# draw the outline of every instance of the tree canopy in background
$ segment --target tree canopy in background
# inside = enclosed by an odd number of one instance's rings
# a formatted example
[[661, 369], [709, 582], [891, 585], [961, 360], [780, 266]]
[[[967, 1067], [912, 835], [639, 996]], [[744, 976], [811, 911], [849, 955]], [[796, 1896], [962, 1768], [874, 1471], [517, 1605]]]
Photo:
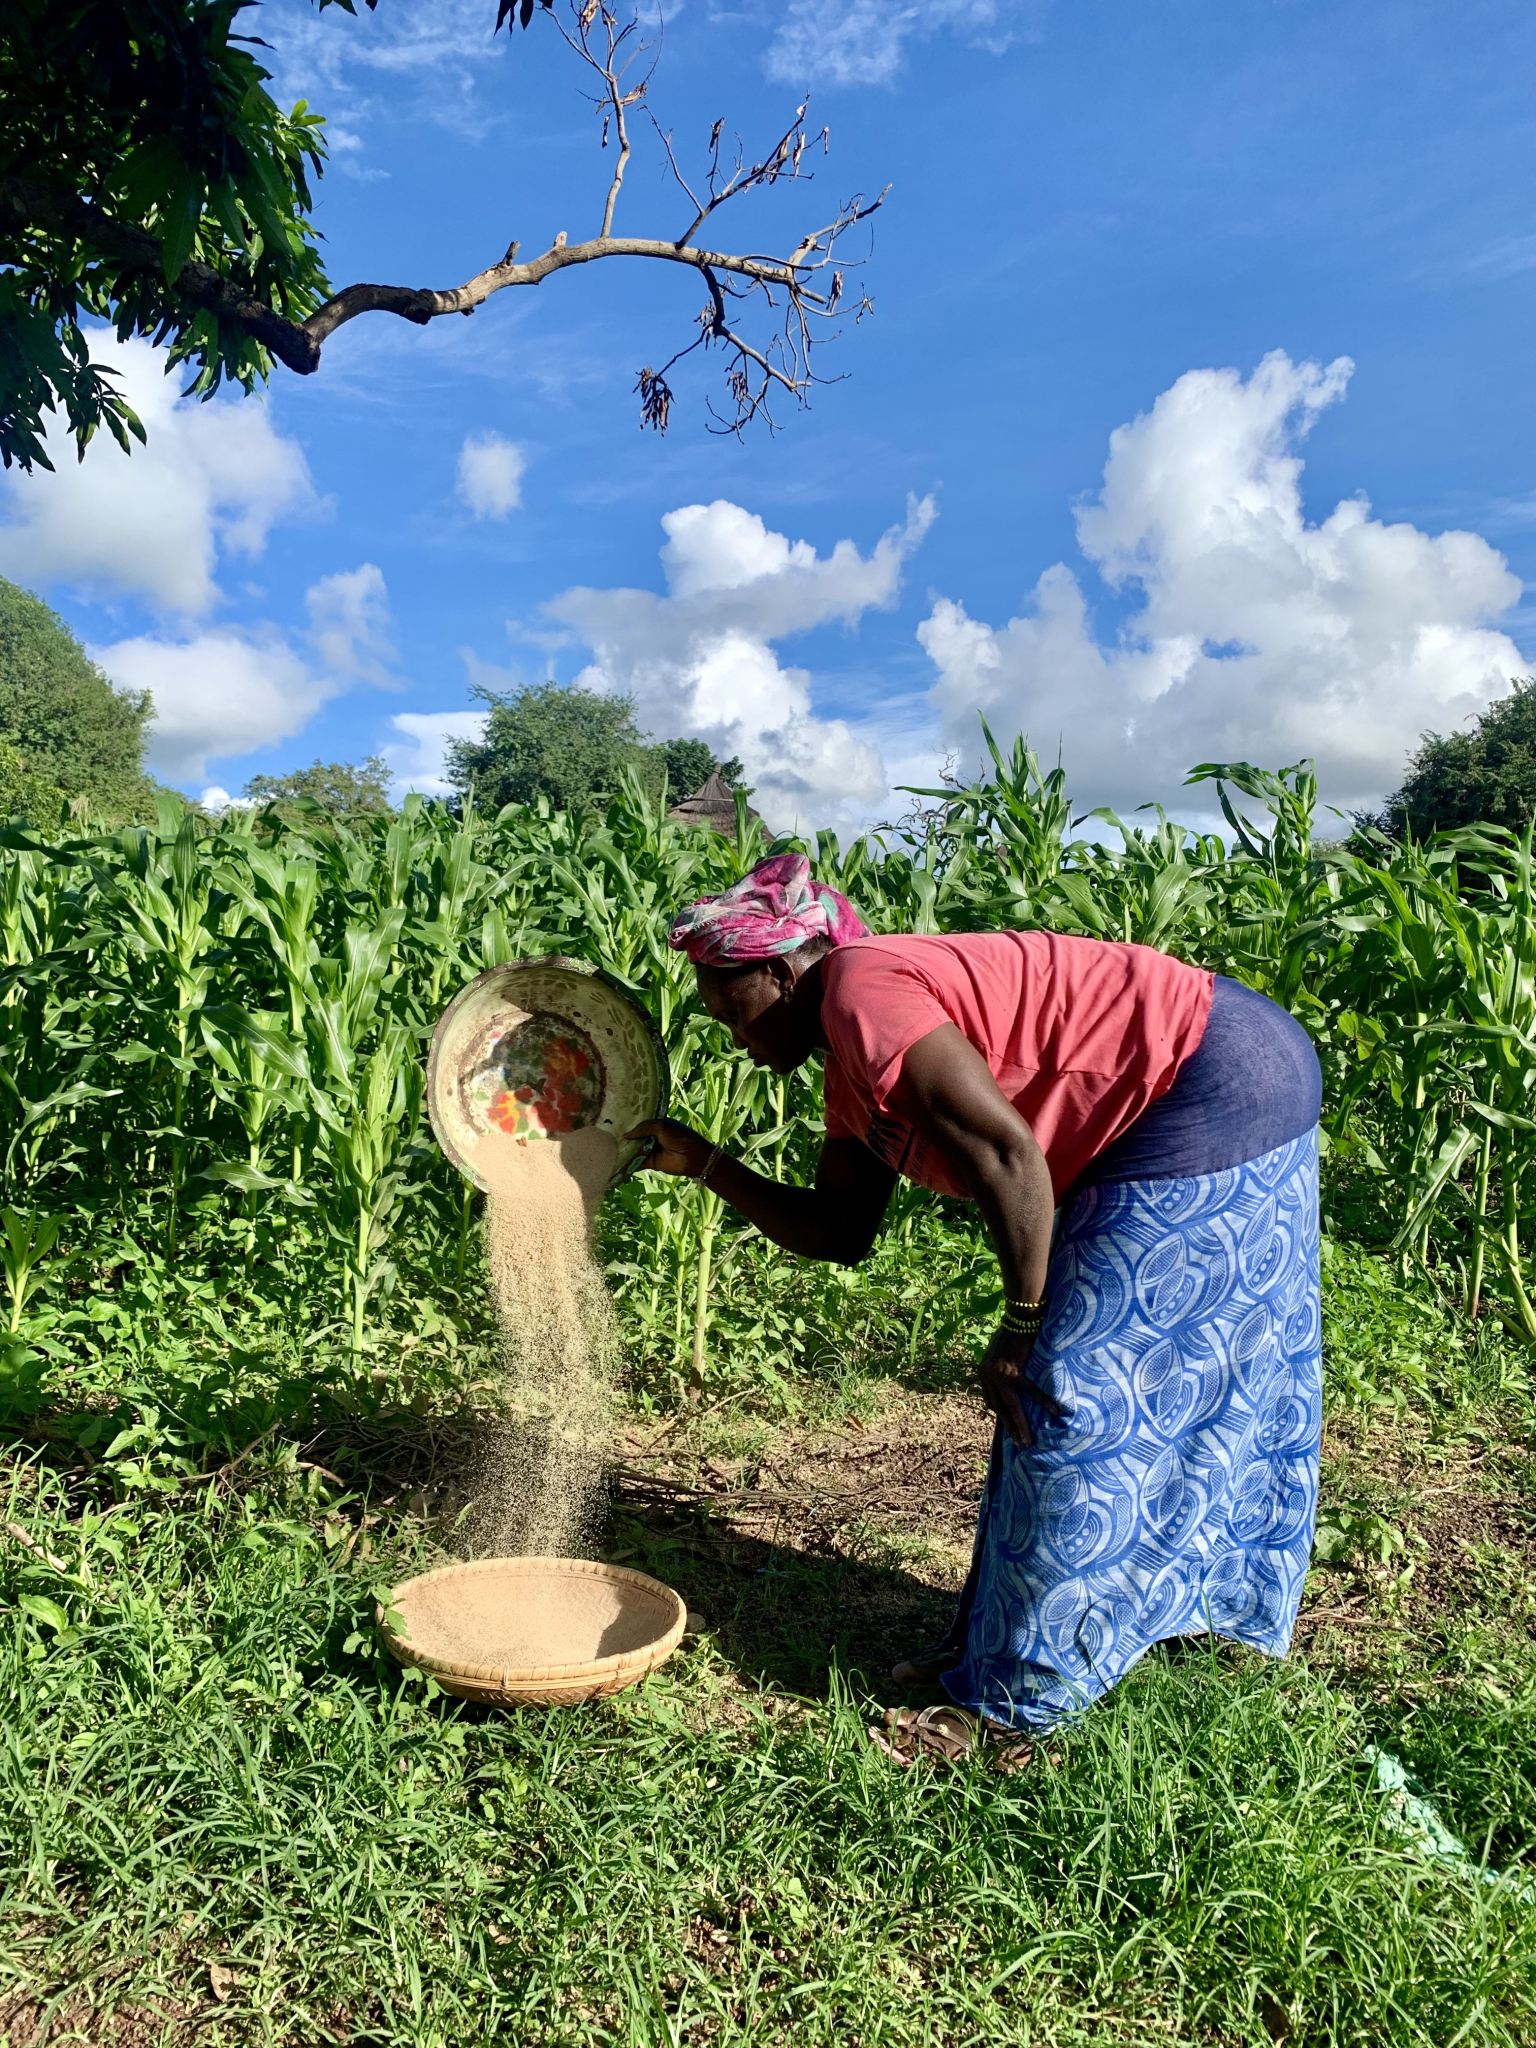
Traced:
[[645, 745], [629, 700], [549, 682], [503, 696], [483, 689], [475, 692], [490, 706], [482, 738], [450, 742], [447, 779], [457, 792], [473, 791], [477, 808], [491, 814], [509, 803], [529, 804], [542, 795], [555, 808], [582, 808], [597, 795], [615, 790], [625, 768], [639, 768]]
[[736, 757], [720, 765], [707, 743], [696, 739], [677, 739], [665, 743], [660, 749], [666, 770], [668, 796], [674, 801], [692, 794], [703, 785], [717, 765], [723, 782], [731, 789], [741, 783], [745, 772], [742, 762]]
[[1453, 734], [1426, 734], [1411, 759], [1402, 785], [1374, 822], [1394, 837], [1421, 840], [1433, 832], [1486, 822], [1521, 831], [1536, 812], [1536, 676], [1514, 680], [1511, 694], [1492, 703], [1476, 720], [1471, 731]]
[[[508, 803], [531, 804], [544, 797], [553, 808], [578, 809], [616, 793], [625, 770], [633, 772], [652, 801], [687, 796], [705, 780], [716, 763], [705, 742], [683, 739], [655, 743], [639, 729], [631, 699], [550, 681], [504, 695], [482, 689], [476, 692], [490, 708], [482, 738], [450, 742], [448, 780], [461, 795], [473, 789], [477, 809], [492, 814]], [[734, 759], [721, 770], [728, 784], [741, 780], [742, 764]]]
[[154, 786], [144, 774], [142, 763], [148, 725], [153, 715], [149, 693], [118, 691], [88, 656], [72, 632], [44, 602], [13, 583], [0, 579], [0, 744], [9, 749], [14, 765], [3, 780], [21, 792], [10, 796], [6, 808], [31, 810], [51, 790], [71, 799], [82, 799], [98, 822], [122, 822], [152, 807]]
[[361, 763], [323, 763], [317, 758], [311, 766], [278, 775], [257, 774], [245, 784], [245, 796], [260, 804], [279, 806], [312, 802], [331, 815], [344, 818], [378, 814], [390, 809], [391, 770], [383, 756], [375, 754]]
[[0, 819], [21, 816], [41, 826], [51, 826], [62, 813], [67, 800], [60, 788], [43, 777], [31, 775], [26, 769], [21, 756], [13, 746], [0, 740]]
[[[146, 334], [192, 371], [191, 389], [207, 397], [226, 379], [247, 392], [279, 361], [300, 375], [316, 371], [327, 336], [358, 315], [384, 310], [421, 326], [450, 313], [471, 313], [494, 293], [614, 255], [681, 265], [709, 297], [672, 359], [637, 376], [644, 422], [664, 430], [673, 396], [666, 373], [694, 349], [721, 345], [731, 429], [764, 412], [776, 391], [804, 402], [815, 378], [808, 358], [824, 324], [841, 317], [850, 258], [837, 244], [882, 203], [854, 196], [818, 225], [791, 235], [783, 259], [700, 247], [696, 238], [720, 207], [748, 192], [798, 180], [810, 136], [802, 103], [782, 136], [755, 162], [723, 149], [718, 121], [693, 188], [664, 146], [677, 187], [677, 213], [662, 236], [616, 235], [613, 221], [631, 151], [627, 116], [646, 96], [660, 47], [642, 36], [640, 16], [600, 0], [539, 0], [615, 146], [598, 233], [519, 261], [516, 241], [471, 280], [445, 289], [358, 283], [333, 292], [319, 253], [311, 184], [324, 167], [323, 119], [301, 102], [286, 113], [270, 96], [250, 16], [259, 0], [8, 0], [0, 17], [0, 456], [6, 465], [52, 467], [44, 445], [48, 414], [62, 410], [80, 453], [101, 425], [125, 447], [145, 434], [106, 366], [92, 363], [84, 320], [110, 321], [120, 338]], [[486, 34], [534, 18], [535, 0], [486, 0]], [[736, 307], [749, 303], [771, 323], [754, 342], [738, 331]], [[863, 294], [849, 294], [847, 310], [868, 310]], [[355, 0], [315, 0], [350, 12]]]

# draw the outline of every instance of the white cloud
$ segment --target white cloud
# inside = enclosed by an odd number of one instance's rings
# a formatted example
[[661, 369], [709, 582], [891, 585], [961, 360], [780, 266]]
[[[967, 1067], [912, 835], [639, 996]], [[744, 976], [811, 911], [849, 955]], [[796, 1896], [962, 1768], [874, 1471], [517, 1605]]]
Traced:
[[381, 108], [372, 95], [379, 86], [415, 86], [412, 110], [424, 118], [473, 137], [484, 132], [493, 117], [483, 108], [478, 90], [512, 46], [508, 33], [494, 34], [495, 11], [482, 0], [396, 0], [388, 7], [344, 17], [339, 9], [317, 15], [301, 1], [272, 11], [282, 30], [267, 61], [274, 74], [274, 92], [282, 104], [301, 97], [319, 101], [328, 113], [327, 134], [339, 169], [351, 177], [375, 178], [388, 174], [359, 161], [366, 145], [358, 133]]
[[173, 637], [142, 635], [88, 650], [117, 686], [152, 693], [155, 714], [147, 757], [152, 771], [176, 783], [203, 780], [211, 760], [235, 758], [295, 735], [325, 702], [358, 681], [391, 682], [383, 662], [390, 652], [388, 596], [378, 567], [365, 563], [359, 569], [327, 577], [312, 586], [305, 597], [311, 621], [308, 649], [296, 645], [274, 626], [214, 628]]
[[790, 0], [767, 54], [768, 76], [797, 87], [810, 83], [845, 87], [888, 84], [901, 69], [908, 42], [946, 29], [970, 32], [996, 50], [1010, 40], [1009, 21], [1018, 13], [1017, 0], [911, 0], [908, 5], [892, 4], [892, 0]]
[[1524, 665], [1514, 642], [1488, 624], [1515, 604], [1521, 587], [1499, 554], [1477, 534], [1451, 531], [1433, 537], [1408, 524], [1376, 521], [1364, 497], [1343, 500], [1320, 525], [1304, 519], [1296, 445], [1326, 406], [1342, 397], [1353, 367], [1344, 357], [1325, 368], [1273, 352], [1245, 382], [1236, 370], [1189, 371], [1145, 414], [1113, 433], [1100, 496], [1077, 511], [1080, 548], [1112, 589], [1135, 592], [1140, 602], [1112, 644], [1099, 641], [1077, 576], [1059, 563], [1038, 578], [1027, 611], [998, 629], [970, 618], [960, 604], [940, 598], [917, 634], [940, 674], [933, 692], [945, 742], [975, 760], [980, 709], [1002, 736], [1025, 730], [1044, 752], [1062, 742], [1072, 790], [1080, 802], [1128, 807], [1153, 798], [1191, 808], [1180, 786], [1189, 767], [1206, 759], [1247, 759], [1271, 767], [1314, 756], [1323, 800], [1345, 809], [1371, 804], [1399, 783], [1407, 754], [1425, 729], [1451, 729], [1503, 691]]
[[814, 712], [810, 676], [802, 669], [780, 667], [772, 642], [835, 620], [852, 627], [866, 610], [894, 604], [904, 563], [935, 517], [932, 501], [910, 502], [906, 525], [889, 530], [866, 558], [850, 540], [839, 541], [828, 556], [767, 529], [760, 518], [725, 500], [680, 508], [661, 520], [668, 540], [660, 553], [670, 592], [664, 597], [640, 590], [571, 589], [545, 607], [547, 614], [575, 631], [593, 651], [593, 661], [576, 679], [581, 686], [633, 694], [641, 726], [663, 737], [698, 736], [722, 758], [741, 756], [765, 817], [777, 827], [857, 821], [885, 800], [888, 784], [879, 751], [841, 719], [824, 719]]
[[56, 423], [47, 439], [54, 472], [8, 472], [1, 487], [6, 518], [0, 522], [0, 573], [33, 587], [60, 581], [92, 593], [126, 593], [143, 598], [160, 611], [201, 617], [220, 597], [214, 574], [220, 551], [259, 556], [275, 520], [315, 510], [317, 501], [301, 449], [274, 429], [268, 407], [256, 398], [202, 402], [181, 400], [178, 374], [164, 375], [165, 354], [139, 338], [123, 343], [101, 333], [90, 338], [93, 358], [119, 369], [121, 387], [146, 428], [148, 443], [125, 455], [105, 432], [98, 433], [80, 464], [71, 443]]
[[522, 505], [521, 480], [526, 465], [523, 449], [494, 432], [466, 435], [457, 461], [456, 487], [459, 496], [477, 518], [505, 519], [509, 511]]
[[126, 456], [102, 433], [80, 465], [56, 431], [49, 443], [57, 471], [5, 479], [8, 521], [0, 524], [0, 572], [34, 585], [65, 582], [92, 594], [130, 593], [179, 621], [171, 631], [145, 633], [91, 650], [119, 686], [150, 690], [156, 707], [148, 758], [153, 771], [179, 782], [201, 780], [211, 759], [228, 759], [294, 735], [326, 700], [356, 682], [388, 683], [392, 649], [385, 579], [373, 564], [322, 578], [306, 592], [309, 632], [293, 637], [271, 624], [197, 628], [196, 624], [222, 597], [214, 576], [221, 552], [258, 556], [278, 518], [313, 512], [318, 504], [301, 449], [274, 430], [268, 409], [257, 400], [192, 402], [179, 398], [177, 378], [163, 375], [164, 356], [141, 339], [119, 345], [109, 336], [92, 336], [92, 354], [120, 369], [126, 394], [146, 427], [149, 442]]
[[337, 686], [328, 679], [316, 676], [301, 655], [274, 629], [246, 633], [232, 628], [210, 630], [176, 641], [145, 635], [90, 650], [116, 685], [152, 691], [155, 713], [149, 749], [149, 765], [154, 772], [174, 782], [197, 782], [206, 776], [210, 759], [236, 757], [296, 734]]
[[394, 655], [388, 597], [384, 576], [376, 565], [366, 562], [353, 571], [335, 573], [320, 580], [305, 593], [311, 640], [320, 661], [338, 684], [355, 679], [388, 686], [394, 679], [387, 668]]
[[1463, 259], [1461, 266], [1463, 273], [1489, 280], [1500, 280], [1517, 276], [1536, 269], [1536, 235], [1527, 234], [1501, 238], [1474, 251]]
[[319, 83], [342, 88], [365, 73], [408, 77], [446, 73], [456, 77], [499, 55], [510, 44], [506, 33], [494, 34], [495, 15], [479, 0], [398, 0], [386, 15], [317, 16], [305, 5], [284, 9], [283, 33], [271, 62], [284, 92]]
[[392, 770], [396, 794], [414, 791], [430, 796], [447, 796], [451, 789], [446, 777], [447, 746], [452, 739], [479, 738], [485, 728], [486, 712], [456, 711], [425, 714], [405, 713], [394, 715], [390, 723], [404, 738], [399, 742], [387, 744], [382, 751]]

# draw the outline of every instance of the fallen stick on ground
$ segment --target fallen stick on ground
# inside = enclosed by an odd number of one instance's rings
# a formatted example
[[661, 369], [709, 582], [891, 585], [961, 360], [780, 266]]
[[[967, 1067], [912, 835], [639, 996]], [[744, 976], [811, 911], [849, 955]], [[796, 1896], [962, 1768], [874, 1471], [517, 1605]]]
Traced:
[[194, 1474], [184, 1476], [182, 1483], [189, 1485], [221, 1481], [230, 1474], [277, 1431], [280, 1424], [274, 1423], [257, 1438], [225, 1463], [213, 1471]]
[[313, 1472], [345, 1491], [351, 1490], [345, 1480], [324, 1466], [312, 1461], [300, 1460], [295, 1463], [295, 1470], [303, 1472]]
[[61, 1576], [74, 1577], [67, 1565], [42, 1546], [19, 1524], [8, 1521], [3, 1525], [6, 1534], [22, 1547]]

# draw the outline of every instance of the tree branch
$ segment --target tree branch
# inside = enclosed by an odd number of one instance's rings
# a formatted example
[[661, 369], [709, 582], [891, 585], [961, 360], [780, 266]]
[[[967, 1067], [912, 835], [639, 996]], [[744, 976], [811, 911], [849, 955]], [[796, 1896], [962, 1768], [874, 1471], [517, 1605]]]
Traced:
[[[601, 77], [602, 89], [594, 103], [603, 113], [603, 147], [607, 146], [610, 126], [616, 135], [618, 154], [605, 205], [599, 236], [609, 237], [631, 150], [626, 117], [628, 108], [644, 98], [659, 58], [660, 35], [655, 46], [642, 45], [635, 55], [651, 46], [657, 51], [639, 84], [625, 91], [621, 79], [634, 61], [634, 56], [621, 59], [624, 47], [637, 32], [638, 23], [633, 20], [620, 26], [616, 13], [606, 0], [583, 0], [574, 10], [575, 34], [571, 33], [557, 15], [552, 15], [556, 29], [568, 48]], [[607, 49], [600, 57], [591, 49], [591, 28], [600, 18]]]
[[[776, 183], [781, 176], [793, 181], [813, 175], [800, 169], [802, 156], [812, 140], [821, 142], [825, 155], [829, 147], [829, 130], [825, 126], [818, 137], [808, 138], [803, 124], [809, 103], [808, 99], [800, 104], [790, 125], [771, 152], [744, 170], [738, 145], [736, 167], [723, 186], [716, 185], [719, 171], [718, 153], [722, 122], [715, 122], [710, 141], [711, 158], [708, 200], [700, 202], [678, 168], [668, 135], [663, 135], [656, 124], [675, 179], [696, 209], [695, 217], [678, 240], [679, 248], [688, 243], [699, 228], [716, 209], [747, 190]], [[811, 248], [814, 238], [808, 236], [802, 246]]]
[[561, 238], [542, 255], [525, 263], [515, 262], [516, 242], [501, 261], [455, 289], [439, 290], [368, 284], [351, 285], [325, 303], [301, 327], [317, 349], [336, 329], [367, 311], [389, 311], [423, 326], [440, 315], [456, 312], [468, 314], [499, 290], [538, 283], [561, 270], [619, 255], [676, 263], [698, 271], [722, 270], [762, 284], [788, 289], [796, 284], [796, 269], [784, 260], [679, 247], [676, 242], [632, 237], [599, 236], [574, 245]]
[[[164, 252], [158, 239], [143, 229], [117, 221], [89, 201], [7, 173], [0, 175], [0, 231], [19, 233], [38, 228], [74, 239], [117, 264], [121, 270], [138, 274], [163, 274]], [[166, 289], [170, 296], [242, 329], [298, 374], [309, 374], [319, 366], [318, 350], [301, 325], [285, 317], [203, 263], [189, 260]]]
[[[678, 166], [670, 135], [652, 120], [691, 217], [673, 239], [620, 236], [611, 232], [631, 153], [627, 113], [646, 96], [655, 64], [654, 45], [639, 41], [636, 21], [620, 21], [613, 0], [570, 0], [569, 26], [543, 1], [565, 43], [597, 76], [593, 102], [618, 150], [597, 235], [571, 244], [563, 231], [541, 255], [520, 263], [515, 240], [500, 260], [457, 286], [442, 289], [358, 282], [337, 292], [303, 319], [288, 318], [235, 278], [191, 259], [167, 282], [163, 241], [142, 227], [115, 219], [90, 199], [0, 173], [0, 233], [13, 245], [0, 258], [25, 268], [29, 236], [48, 235], [67, 242], [66, 269], [75, 277], [92, 264], [114, 274], [89, 278], [90, 290], [109, 301], [141, 289], [148, 323], [161, 322], [160, 340], [201, 311], [250, 338], [298, 375], [314, 374], [329, 336], [362, 314], [383, 311], [422, 326], [453, 312], [467, 316], [500, 290], [539, 284], [563, 270], [619, 256], [674, 264], [702, 275], [709, 295], [694, 337], [660, 372], [641, 371], [642, 423], [664, 428], [671, 397], [664, 374], [683, 355], [718, 342], [726, 348], [736, 430], [762, 412], [774, 390], [805, 400], [814, 383], [810, 351], [830, 334], [820, 326], [839, 315], [844, 283], [842, 238], [881, 207], [889, 187], [868, 203], [858, 194], [797, 242], [788, 257], [703, 249], [693, 239], [721, 206], [750, 192], [812, 176], [801, 160], [815, 141], [828, 148], [828, 130], [808, 138], [805, 102], [766, 155], [747, 163], [738, 140], [733, 161], [722, 162], [720, 121], [709, 136], [707, 182], [696, 193]], [[749, 341], [728, 316], [726, 299], [743, 300], [759, 294], [780, 325], [765, 343]], [[530, 15], [534, 0], [503, 0], [503, 11]], [[652, 58], [637, 83], [625, 84], [642, 54]], [[855, 316], [870, 309], [866, 295]], [[833, 265], [829, 285], [819, 277]]]

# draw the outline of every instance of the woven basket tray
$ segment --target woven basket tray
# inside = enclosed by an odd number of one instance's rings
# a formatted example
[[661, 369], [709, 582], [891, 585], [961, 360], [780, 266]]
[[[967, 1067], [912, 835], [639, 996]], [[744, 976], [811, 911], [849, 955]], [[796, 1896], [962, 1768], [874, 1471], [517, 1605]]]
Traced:
[[384, 1642], [401, 1664], [421, 1668], [450, 1694], [491, 1704], [570, 1704], [619, 1692], [667, 1660], [684, 1633], [687, 1612], [682, 1597], [656, 1580], [623, 1567], [563, 1558], [518, 1557], [444, 1566], [391, 1588], [388, 1616], [382, 1603], [376, 1617]]

